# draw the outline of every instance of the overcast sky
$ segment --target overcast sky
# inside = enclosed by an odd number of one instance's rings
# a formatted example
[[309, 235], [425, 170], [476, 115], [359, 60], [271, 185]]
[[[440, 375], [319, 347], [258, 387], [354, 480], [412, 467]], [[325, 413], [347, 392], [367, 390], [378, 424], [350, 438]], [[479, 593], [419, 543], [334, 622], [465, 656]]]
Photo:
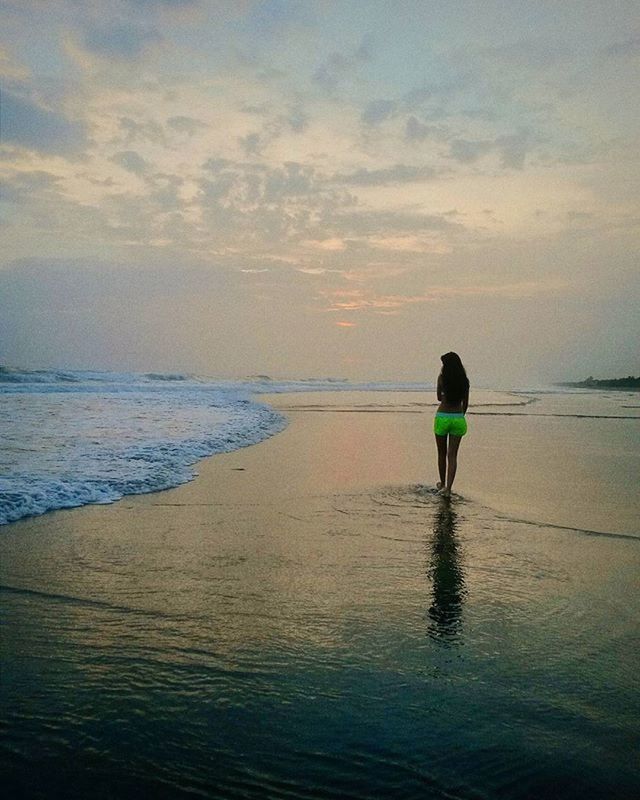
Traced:
[[16, 366], [188, 371], [217, 375], [332, 376], [352, 378], [434, 380], [441, 352], [457, 349], [476, 383], [504, 386], [639, 373], [640, 111], [640, 13], [637, 2], [513, 0], [468, 2], [228, 0], [10, 0], [0, 3], [2, 231], [0, 274], [0, 361]]

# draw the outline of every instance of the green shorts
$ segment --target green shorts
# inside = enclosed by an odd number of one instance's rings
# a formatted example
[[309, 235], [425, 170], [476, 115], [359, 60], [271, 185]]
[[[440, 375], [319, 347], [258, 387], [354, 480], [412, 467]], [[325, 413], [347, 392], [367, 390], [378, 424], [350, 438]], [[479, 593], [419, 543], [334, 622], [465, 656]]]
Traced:
[[467, 431], [467, 422], [464, 414], [460, 413], [456, 413], [436, 412], [434, 423], [434, 433], [439, 436], [445, 436], [449, 434], [456, 436], [464, 436]]

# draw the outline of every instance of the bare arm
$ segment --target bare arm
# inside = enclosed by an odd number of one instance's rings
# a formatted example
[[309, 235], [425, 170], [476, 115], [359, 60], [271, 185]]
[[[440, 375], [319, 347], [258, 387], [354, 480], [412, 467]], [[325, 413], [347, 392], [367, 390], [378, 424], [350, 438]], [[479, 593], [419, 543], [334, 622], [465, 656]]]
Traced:
[[469, 390], [468, 388], [463, 399], [463, 414], [466, 414], [468, 408], [469, 400]]
[[442, 375], [439, 375], [437, 381], [437, 397], [438, 401], [442, 401], [443, 397], [442, 382]]

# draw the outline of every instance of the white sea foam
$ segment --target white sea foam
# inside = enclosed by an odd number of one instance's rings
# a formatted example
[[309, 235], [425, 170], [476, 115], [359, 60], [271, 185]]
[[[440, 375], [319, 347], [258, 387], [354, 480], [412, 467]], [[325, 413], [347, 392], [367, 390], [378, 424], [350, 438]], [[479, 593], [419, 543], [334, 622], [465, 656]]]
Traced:
[[0, 374], [0, 428], [3, 437], [0, 452], [0, 525], [54, 509], [115, 501], [124, 495], [150, 492], [175, 486], [194, 478], [194, 464], [203, 457], [253, 444], [283, 429], [286, 419], [268, 407], [249, 399], [249, 389], [239, 384], [205, 382], [185, 376], [173, 376], [4, 370]]

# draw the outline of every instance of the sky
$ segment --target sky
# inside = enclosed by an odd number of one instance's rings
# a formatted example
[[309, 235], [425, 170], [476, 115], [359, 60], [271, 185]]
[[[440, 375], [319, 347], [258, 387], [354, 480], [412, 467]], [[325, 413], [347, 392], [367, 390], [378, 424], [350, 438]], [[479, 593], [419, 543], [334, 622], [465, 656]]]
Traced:
[[16, 366], [187, 372], [216, 376], [334, 377], [358, 380], [436, 380], [441, 353], [455, 349], [477, 385], [504, 387], [640, 373], [640, 11], [636, 2], [443, 0], [308, 0], [0, 0], [0, 150], [2, 246], [0, 252], [0, 363]]

